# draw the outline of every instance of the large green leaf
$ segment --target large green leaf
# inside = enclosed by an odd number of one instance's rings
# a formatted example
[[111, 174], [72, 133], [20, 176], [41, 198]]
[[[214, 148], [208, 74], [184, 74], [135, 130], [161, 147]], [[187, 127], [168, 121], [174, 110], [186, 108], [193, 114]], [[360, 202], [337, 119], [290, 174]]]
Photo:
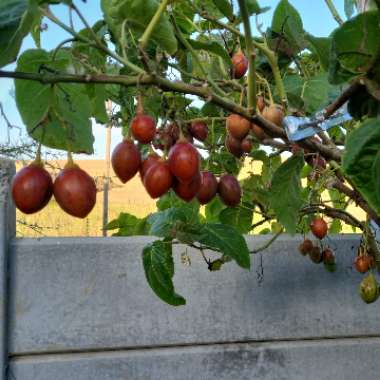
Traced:
[[314, 113], [324, 107], [328, 103], [329, 85], [326, 73], [320, 73], [309, 79], [304, 83], [302, 94], [302, 98], [304, 102], [304, 108], [307, 113]]
[[346, 146], [346, 151], [343, 158], [343, 170], [355, 187], [363, 196], [370, 205], [380, 216], [380, 175], [379, 171], [380, 163], [379, 153], [380, 149], [380, 121], [377, 119], [370, 119], [365, 122], [348, 136]]
[[213, 1], [215, 5], [222, 14], [230, 20], [234, 19], [233, 18], [233, 10], [230, 2], [228, 1], [230, 0], [213, 0]]
[[250, 267], [250, 254], [245, 240], [242, 234], [239, 233], [233, 226], [222, 224], [213, 224], [205, 223], [202, 227], [197, 241], [211, 249], [215, 249], [235, 260], [239, 266], [249, 269]]
[[329, 57], [331, 48], [332, 38], [330, 37], [316, 37], [310, 34], [306, 34], [306, 38], [309, 43], [309, 45], [310, 49], [316, 53], [320, 61], [322, 68], [326, 71], [328, 71], [329, 67]]
[[272, 31], [279, 35], [283, 35], [289, 44], [294, 48], [302, 48], [304, 45], [304, 32], [302, 20], [297, 10], [290, 4], [288, 0], [281, 0], [277, 6], [274, 13], [271, 27]]
[[302, 98], [302, 94], [304, 86], [304, 80], [301, 76], [294, 74], [284, 76], [283, 80], [287, 95], [290, 106], [296, 109], [303, 109], [304, 106], [304, 102]]
[[339, 84], [360, 75], [364, 74], [369, 70], [373, 60], [373, 57], [377, 54], [379, 46], [380, 24], [380, 16], [378, 11], [371, 11], [370, 12], [362, 13], [345, 23], [333, 33], [330, 58], [329, 81], [335, 84]]
[[[90, 118], [92, 113], [91, 103], [86, 93], [86, 86], [79, 84], [62, 84], [54, 86], [42, 84], [38, 82], [22, 80], [16, 80], [15, 86], [17, 106], [28, 132], [35, 140], [39, 141], [44, 145], [55, 149], [70, 150], [76, 153], [93, 153], [93, 138]], [[51, 54], [43, 50], [26, 50], [19, 58], [17, 70], [23, 72], [34, 72], [45, 71], [48, 76], [57, 71], [64, 71], [70, 67], [70, 56], [66, 50], [61, 50], [53, 63]]]
[[285, 227], [288, 233], [293, 234], [295, 233], [298, 222], [299, 212], [303, 204], [301, 196], [301, 182], [300, 177], [301, 171], [304, 165], [304, 160], [302, 155], [294, 155], [286, 161], [277, 169], [272, 178], [272, 186], [269, 195], [269, 199], [271, 206], [275, 213], [279, 222]]
[[[159, 5], [159, 1], [155, 0], [102, 0], [101, 5], [107, 24], [115, 37], [118, 38], [121, 36], [121, 32], [122, 24], [127, 20], [127, 26], [131, 28], [138, 38], [142, 35], [155, 13]], [[177, 41], [175, 37], [173, 28], [166, 14], [163, 14], [160, 19], [152, 35], [152, 40], [156, 42], [164, 50], [173, 55], [177, 49]]]
[[243, 234], [250, 232], [252, 228], [253, 210], [247, 207], [238, 206], [240, 207], [230, 208], [230, 207], [223, 209], [219, 215], [220, 221], [224, 224], [230, 225], [236, 228], [237, 231]]
[[221, 57], [226, 62], [231, 65], [231, 59], [229, 55], [226, 51], [224, 47], [217, 42], [215, 41], [202, 41], [198, 40], [188, 39], [188, 41], [192, 46], [194, 49], [199, 50], [204, 50], [208, 52], [210, 52]]
[[144, 235], [148, 235], [150, 226], [149, 225], [146, 218], [138, 218], [135, 216], [128, 213], [120, 213], [117, 219], [113, 220], [114, 221], [109, 222], [105, 228], [107, 230], [113, 230], [118, 229], [118, 231], [112, 235], [116, 236], [129, 236]]
[[175, 238], [184, 243], [191, 243], [195, 241], [197, 233], [199, 235], [200, 222], [198, 210], [190, 205], [185, 205], [181, 207], [173, 207], [152, 214], [147, 218], [150, 225], [150, 234], [155, 236]]
[[143, 264], [146, 277], [150, 286], [157, 296], [170, 305], [175, 306], [185, 305], [186, 301], [183, 297], [175, 293], [174, 286], [172, 280], [174, 273], [174, 264], [172, 256], [172, 241], [156, 241], [144, 248], [143, 253]]
[[24, 37], [30, 32], [34, 22], [39, 16], [38, 5], [36, 0], [0, 0], [0, 68], [16, 60], [18, 54]]

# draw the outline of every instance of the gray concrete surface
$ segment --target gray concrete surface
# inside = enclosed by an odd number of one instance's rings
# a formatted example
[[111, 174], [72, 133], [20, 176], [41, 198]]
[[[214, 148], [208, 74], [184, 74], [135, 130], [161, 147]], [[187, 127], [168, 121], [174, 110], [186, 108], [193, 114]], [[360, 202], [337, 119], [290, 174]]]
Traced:
[[[327, 273], [321, 265], [315, 265], [296, 251], [301, 237], [282, 236], [265, 252], [254, 257], [252, 271], [246, 271], [229, 262], [220, 272], [210, 272], [197, 251], [188, 250], [192, 266], [186, 266], [179, 261], [184, 246], [177, 246], [174, 253], [176, 269], [174, 280], [177, 291], [187, 299], [187, 306], [174, 308], [163, 303], [153, 294], [145, 279], [141, 259], [142, 246], [154, 239], [146, 237], [120, 238], [68, 238], [12, 239], [14, 232], [14, 211], [2, 181], [0, 220], [0, 283], [2, 314], [0, 330], [3, 358], [8, 346], [10, 364], [8, 380], [157, 380], [185, 380], [189, 379], [220, 380], [250, 379], [371, 380], [378, 377], [380, 350], [380, 302], [366, 306], [358, 296], [358, 286], [362, 278], [351, 266], [360, 240], [356, 235], [333, 236], [328, 243], [336, 250], [338, 269], [336, 273]], [[258, 248], [268, 240], [269, 236], [247, 237], [250, 248]], [[9, 269], [4, 261], [9, 256]], [[7, 289], [7, 274], [11, 280]]]
[[15, 211], [9, 194], [10, 182], [14, 174], [14, 166], [12, 162], [7, 160], [0, 160], [0, 378], [1, 380], [5, 379], [8, 353], [7, 351], [8, 341], [7, 333], [8, 329], [7, 307], [8, 295], [8, 270], [7, 272], [8, 265], [7, 261], [8, 255], [8, 243], [14, 235], [15, 231]]
[[[322, 265], [315, 265], [296, 251], [300, 238], [282, 237], [263, 254], [254, 258], [252, 271], [246, 271], [229, 262], [220, 272], [210, 272], [197, 251], [188, 251], [192, 261], [191, 267], [180, 264], [179, 259], [183, 247], [177, 247], [175, 254], [176, 274], [174, 280], [177, 291], [187, 299], [187, 306], [174, 308], [165, 304], [154, 295], [146, 282], [142, 267], [141, 252], [145, 244], [153, 239], [144, 237], [127, 238], [19, 239], [12, 244], [10, 257], [11, 285], [10, 309], [12, 317], [10, 351], [14, 353], [76, 351], [99, 349], [106, 347], [116, 349], [134, 347], [260, 340], [274, 340], [378, 335], [379, 331], [380, 303], [365, 306], [358, 295], [357, 289], [362, 277], [351, 268], [359, 240], [356, 235], [332, 238], [331, 243], [337, 250], [338, 269], [336, 273], [326, 272]], [[251, 248], [260, 246], [270, 237], [248, 237], [248, 243]]]

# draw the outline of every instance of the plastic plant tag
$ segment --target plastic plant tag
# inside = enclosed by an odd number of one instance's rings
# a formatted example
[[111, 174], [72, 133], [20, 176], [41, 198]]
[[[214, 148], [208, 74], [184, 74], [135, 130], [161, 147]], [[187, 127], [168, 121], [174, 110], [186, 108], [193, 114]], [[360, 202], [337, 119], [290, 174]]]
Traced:
[[330, 128], [343, 123], [352, 119], [348, 112], [346, 107], [342, 107], [331, 116], [330, 118], [326, 119], [324, 117], [324, 111], [320, 111], [314, 115], [310, 117], [303, 117], [287, 116], [284, 120], [284, 125], [289, 141], [297, 141], [313, 136], [319, 132], [328, 130]]

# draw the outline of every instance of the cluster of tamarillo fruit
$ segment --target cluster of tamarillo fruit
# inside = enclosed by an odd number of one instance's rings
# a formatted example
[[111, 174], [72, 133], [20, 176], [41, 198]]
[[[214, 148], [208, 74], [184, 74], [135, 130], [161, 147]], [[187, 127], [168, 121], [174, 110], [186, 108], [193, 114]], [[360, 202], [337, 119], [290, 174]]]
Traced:
[[[372, 270], [375, 266], [375, 260], [373, 256], [368, 253], [368, 251], [362, 243], [358, 250], [358, 254], [354, 262], [354, 266], [358, 272], [363, 274], [369, 272], [370, 272], [361, 282], [359, 286], [359, 293], [363, 301], [369, 304], [375, 302], [380, 296], [380, 288]], [[328, 270], [332, 271], [335, 270], [335, 255], [332, 249], [328, 247], [323, 248], [321, 241], [320, 245], [315, 245], [310, 239], [306, 239], [300, 244], [299, 249], [300, 253], [304, 256], [308, 255], [312, 262], [319, 264], [323, 262]], [[328, 230], [327, 224], [323, 218], [318, 217], [314, 219], [310, 225], [311, 231], [320, 241], [326, 237]]]
[[[225, 145], [228, 151], [233, 155], [238, 158], [242, 157], [246, 153], [250, 153], [253, 146], [252, 136], [254, 136], [256, 140], [260, 141], [264, 140], [267, 136], [262, 128], [256, 124], [249, 121], [239, 115], [233, 114], [227, 118], [227, 133], [225, 141]], [[281, 127], [285, 116], [282, 107], [275, 104], [267, 105], [263, 96], [257, 96], [257, 112], [267, 120]], [[242, 51], [240, 50], [231, 57], [232, 65], [232, 77], [236, 79], [240, 79], [246, 74], [249, 65], [248, 60]]]
[[[263, 141], [267, 136], [262, 128], [256, 124], [251, 122], [238, 114], [232, 114], [227, 117], [226, 123], [227, 131], [225, 142], [225, 145], [228, 151], [237, 158], [242, 157], [246, 153], [250, 153], [253, 146], [253, 141], [252, 136], [259, 141]], [[284, 117], [284, 113], [281, 106], [274, 104], [267, 106], [263, 97], [258, 95], [257, 100], [257, 111], [267, 120], [281, 127], [282, 125]]]
[[[199, 153], [192, 143], [194, 137], [202, 142], [207, 138], [208, 132], [207, 124], [202, 121], [195, 121], [186, 129], [186, 134], [175, 124], [169, 124], [157, 130], [155, 120], [151, 117], [138, 110], [137, 114], [131, 123], [130, 133], [132, 137], [127, 137], [117, 145], [112, 154], [111, 160], [114, 171], [118, 178], [124, 183], [130, 180], [139, 172], [143, 185], [148, 193], [153, 199], [161, 197], [172, 188], [178, 197], [188, 202], [197, 197], [200, 204], [207, 204], [218, 194], [223, 202], [228, 206], [233, 207], [239, 205], [241, 198], [241, 188], [237, 179], [229, 174], [222, 175], [218, 181], [214, 174], [210, 171], [200, 169], [201, 158]], [[139, 147], [133, 140], [137, 140], [141, 144], [151, 144], [155, 147], [168, 152], [167, 157], [161, 156], [152, 150], [146, 157], [142, 157]]]
[[[335, 265], [335, 255], [332, 249], [328, 247], [323, 248], [322, 243], [319, 245], [314, 244], [310, 239], [306, 239], [299, 245], [299, 252], [304, 256], [308, 255], [311, 261], [317, 264], [324, 263], [328, 268]], [[325, 220], [321, 217], [317, 217], [312, 221], [310, 225], [310, 229], [314, 236], [321, 241], [326, 237], [328, 230], [328, 226]]]

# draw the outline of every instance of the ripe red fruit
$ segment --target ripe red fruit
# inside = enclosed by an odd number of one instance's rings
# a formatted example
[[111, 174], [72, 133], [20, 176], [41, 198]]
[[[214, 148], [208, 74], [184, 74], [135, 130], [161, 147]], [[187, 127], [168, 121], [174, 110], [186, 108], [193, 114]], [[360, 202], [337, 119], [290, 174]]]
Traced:
[[124, 140], [116, 146], [112, 154], [111, 161], [113, 169], [115, 173], [121, 181], [121, 182], [125, 183], [132, 178], [133, 178], [139, 169], [141, 162], [141, 157], [140, 153], [138, 149], [132, 140]]
[[235, 114], [232, 114], [227, 117], [226, 124], [227, 129], [230, 135], [239, 140], [241, 140], [245, 137], [246, 137], [249, 132], [251, 125], [250, 121], [239, 115]]
[[283, 121], [284, 117], [285, 116], [281, 106], [274, 104], [270, 106], [265, 108], [264, 109], [262, 114], [265, 119], [279, 126], [282, 126]]
[[62, 170], [54, 181], [54, 196], [57, 202], [64, 211], [73, 216], [80, 218], [85, 218], [91, 211], [95, 205], [96, 201], [96, 185], [92, 177], [91, 177], [83, 170], [76, 166], [70, 166]]
[[252, 123], [251, 126], [252, 131], [257, 139], [260, 141], [264, 140], [266, 137], [266, 135], [264, 131], [261, 127], [254, 123]]
[[309, 239], [305, 239], [303, 243], [300, 244], [299, 249], [300, 253], [305, 256], [310, 252], [311, 252], [314, 246], [311, 240]]
[[197, 194], [197, 198], [199, 202], [199, 203], [203, 205], [208, 203], [213, 199], [217, 192], [218, 188], [218, 184], [217, 180], [215, 176], [212, 172], [206, 171], [202, 171], [201, 174], [201, 183], [200, 188]]
[[235, 79], [239, 79], [243, 77], [246, 73], [248, 69], [248, 60], [245, 56], [242, 51], [239, 51], [233, 55], [232, 60], [232, 74]]
[[16, 206], [19, 210], [26, 214], [31, 214], [39, 211], [45, 207], [50, 200], [53, 193], [53, 183], [50, 175], [43, 167], [35, 163], [33, 163], [28, 166], [20, 170], [14, 177], [12, 181], [11, 190], [13, 199]]
[[310, 260], [315, 263], [318, 264], [322, 262], [322, 254], [321, 250], [318, 246], [314, 246], [310, 252], [309, 253]]
[[239, 183], [237, 179], [232, 175], [226, 174], [221, 177], [219, 181], [218, 188], [218, 192], [222, 200], [227, 206], [234, 207], [240, 204], [241, 196], [241, 188]]
[[186, 183], [191, 182], [199, 172], [199, 168], [200, 162], [199, 154], [195, 147], [191, 144], [186, 141], [180, 139], [170, 150], [168, 158], [168, 161], [171, 173], [180, 181]]
[[327, 248], [323, 250], [322, 255], [323, 262], [326, 264], [334, 264], [335, 262], [335, 255], [332, 249], [331, 248]]
[[310, 227], [313, 234], [319, 239], [323, 239], [327, 234], [328, 228], [327, 224], [324, 220], [323, 218], [316, 218], [311, 222]]
[[264, 97], [262, 96], [258, 96], [257, 99], [257, 108], [261, 114], [262, 110], [263, 111], [266, 106]]
[[250, 153], [253, 147], [253, 144], [251, 140], [247, 138], [245, 138], [241, 143], [241, 149], [246, 153]]
[[294, 143], [292, 143], [291, 146], [291, 150], [292, 154], [297, 154], [302, 151], [302, 149], [298, 144]]
[[136, 140], [143, 144], [150, 143], [154, 139], [156, 131], [156, 124], [154, 119], [148, 115], [143, 114], [139, 114], [131, 121], [131, 130], [132, 134]]
[[196, 121], [198, 122], [193, 122], [189, 127], [188, 129], [190, 134], [195, 138], [201, 141], [205, 141], [207, 139], [208, 133], [208, 128], [206, 123], [201, 121]]
[[357, 271], [361, 273], [366, 273], [373, 265], [374, 261], [372, 257], [373, 256], [365, 255], [360, 255], [362, 256], [357, 256], [355, 260], [354, 265]]
[[149, 168], [157, 163], [160, 159], [160, 158], [157, 154], [153, 153], [150, 153], [142, 162], [140, 168], [140, 176], [143, 182], [144, 176]]
[[201, 176], [199, 172], [194, 179], [191, 182], [187, 183], [183, 183], [175, 179], [174, 182], [173, 188], [178, 197], [188, 202], [190, 202], [197, 194], [200, 189], [201, 185]]
[[241, 141], [235, 138], [229, 134], [227, 134], [226, 137], [225, 141], [225, 145], [228, 151], [237, 158], [239, 158], [243, 155], [243, 151], [241, 145]]
[[318, 154], [317, 155], [313, 157], [312, 162], [312, 166], [321, 170], [323, 170], [327, 168], [326, 160]]
[[169, 167], [168, 163], [162, 160], [158, 160], [156, 164], [151, 166], [146, 172], [144, 176], [144, 185], [149, 195], [153, 198], [157, 198], [163, 195], [171, 188], [173, 179]]

